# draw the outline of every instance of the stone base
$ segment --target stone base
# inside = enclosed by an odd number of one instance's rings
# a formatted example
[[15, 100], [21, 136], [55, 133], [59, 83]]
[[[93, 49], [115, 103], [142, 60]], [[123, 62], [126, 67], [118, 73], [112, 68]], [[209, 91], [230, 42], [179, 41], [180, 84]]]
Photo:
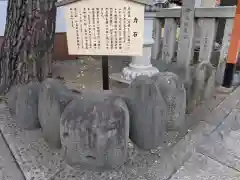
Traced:
[[218, 92], [220, 93], [224, 93], [228, 94], [233, 92], [234, 88], [233, 87], [229, 88], [226, 88], [222, 86], [219, 86], [217, 89]]
[[150, 77], [158, 73], [159, 71], [159, 70], [151, 65], [147, 66], [138, 66], [134, 64], [130, 64], [129, 66], [124, 68], [122, 72], [123, 76], [124, 79], [127, 80], [132, 80], [137, 79], [135, 78], [142, 75]]
[[129, 80], [125, 80], [123, 77], [122, 73], [112, 73], [109, 77], [111, 78], [109, 79], [122, 83], [127, 84], [131, 84], [132, 83], [131, 79], [129, 82]]

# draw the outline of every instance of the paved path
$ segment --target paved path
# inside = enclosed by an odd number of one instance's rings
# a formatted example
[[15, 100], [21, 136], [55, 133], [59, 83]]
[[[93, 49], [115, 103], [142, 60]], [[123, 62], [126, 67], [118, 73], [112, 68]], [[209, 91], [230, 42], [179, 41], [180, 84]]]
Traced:
[[0, 133], [0, 179], [3, 180], [23, 180], [25, 179], [23, 175], [18, 166], [18, 165], [12, 155], [11, 152], [8, 147], [2, 135]]
[[240, 98], [240, 87], [229, 96], [223, 95], [218, 95], [214, 98], [203, 104], [191, 115], [187, 116], [187, 126], [191, 127], [188, 131], [181, 134], [174, 132], [170, 132], [165, 145], [155, 150], [145, 152], [140, 150], [129, 142], [129, 152], [128, 159], [124, 167], [112, 172], [94, 173], [71, 168], [65, 164], [62, 158], [62, 150], [50, 149], [45, 141], [44, 141], [40, 130], [32, 131], [24, 131], [18, 128], [15, 121], [10, 117], [5, 105], [0, 104], [0, 180], [76, 180], [80, 179], [87, 180], [158, 180], [165, 179], [169, 180], [178, 179], [182, 180], [225, 179], [240, 179]]
[[222, 103], [206, 118], [204, 120], [207, 124], [215, 128], [214, 130], [209, 133], [200, 141], [196, 147], [194, 152], [188, 160], [180, 167], [176, 173], [172, 175], [171, 180], [181, 179], [182, 180], [201, 180], [205, 179], [216, 180], [226, 180], [224, 179], [233, 180], [240, 180], [240, 88], [239, 88]]

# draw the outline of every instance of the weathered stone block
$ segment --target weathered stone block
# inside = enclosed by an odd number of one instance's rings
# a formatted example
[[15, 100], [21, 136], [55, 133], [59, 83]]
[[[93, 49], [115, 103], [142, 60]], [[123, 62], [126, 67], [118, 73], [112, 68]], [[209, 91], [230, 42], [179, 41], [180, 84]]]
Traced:
[[139, 147], [143, 149], [153, 149], [159, 146], [163, 141], [165, 135], [166, 129], [166, 124], [168, 121], [167, 110], [167, 106], [165, 101], [156, 81], [146, 76], [138, 76], [132, 83], [129, 88], [128, 102], [128, 106], [130, 110], [130, 137], [133, 142]]
[[19, 89], [17, 94], [16, 107], [16, 119], [19, 126], [19, 127], [30, 130], [38, 128], [40, 128], [40, 126], [38, 118], [38, 98], [40, 86], [40, 84], [36, 82], [33, 82], [26, 85], [19, 86]]
[[83, 94], [84, 99], [75, 99], [66, 107], [62, 115], [60, 128], [62, 145], [64, 149], [66, 162], [71, 166], [78, 167], [82, 169], [97, 170], [113, 169], [123, 165], [127, 155], [127, 151], [129, 131], [129, 114], [128, 109], [124, 101], [120, 98], [110, 97], [107, 99], [99, 97], [95, 102], [92, 98], [98, 96], [95, 94], [90, 98], [86, 98]]
[[[222, 67], [216, 72], [216, 68], [212, 66], [213, 65], [209, 62], [201, 62], [197, 65], [193, 64], [193, 65], [187, 67], [187, 68], [179, 66], [177, 63], [166, 64], [159, 61], [155, 61], [155, 65], [160, 69], [160, 71], [166, 72], [166, 71], [175, 73], [184, 84], [186, 92], [187, 102], [187, 112], [192, 112], [193, 110], [199, 102], [212, 97], [213, 94], [215, 90], [215, 81], [220, 82], [218, 81], [222, 82], [222, 77], [224, 73], [224, 64], [220, 66]], [[216, 81], [216, 77], [217, 75], [217, 79]]]
[[157, 60], [158, 61], [153, 61], [152, 64], [158, 68], [160, 72], [171, 72], [177, 75], [180, 80], [185, 84], [185, 88], [186, 88], [192, 84], [192, 77], [194, 72], [194, 68], [193, 70], [192, 66], [186, 67], [188, 68], [180, 66], [177, 62], [168, 63]]
[[185, 124], [186, 101], [186, 93], [185, 88], [183, 83], [177, 75], [173, 73], [169, 72], [162, 72], [164, 73], [159, 73], [151, 78], [154, 80], [158, 87], [163, 97], [166, 104], [167, 104], [168, 116], [169, 119], [167, 123], [169, 131], [170, 130], [180, 130]]
[[74, 97], [74, 93], [65, 86], [61, 81], [53, 79], [47, 79], [42, 83], [39, 95], [39, 106], [38, 104], [39, 119], [42, 129], [43, 135], [45, 139], [49, 144], [52, 147], [59, 148], [61, 147], [60, 134], [60, 120], [62, 113], [67, 105]]
[[210, 62], [204, 62], [204, 61], [196, 65], [196, 66], [193, 77], [193, 82], [190, 89], [189, 88], [189, 93], [187, 99], [187, 111], [192, 111], [200, 102], [213, 97], [215, 90], [216, 85], [215, 84], [215, 79], [216, 69], [212, 66]]
[[16, 105], [17, 97], [19, 89], [19, 86], [12, 86], [7, 95], [7, 104], [9, 109], [12, 116], [15, 116], [16, 112]]

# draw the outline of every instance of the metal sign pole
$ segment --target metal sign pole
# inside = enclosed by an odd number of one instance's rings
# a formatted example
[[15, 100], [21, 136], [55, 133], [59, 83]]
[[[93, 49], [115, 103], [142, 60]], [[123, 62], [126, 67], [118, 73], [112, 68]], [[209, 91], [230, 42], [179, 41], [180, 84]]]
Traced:
[[109, 90], [109, 79], [108, 64], [108, 56], [102, 56], [102, 76], [103, 90]]

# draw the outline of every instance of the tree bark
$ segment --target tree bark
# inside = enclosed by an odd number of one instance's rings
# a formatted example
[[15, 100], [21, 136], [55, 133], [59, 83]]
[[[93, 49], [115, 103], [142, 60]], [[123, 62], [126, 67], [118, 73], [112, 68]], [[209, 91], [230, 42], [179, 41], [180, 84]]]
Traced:
[[26, 84], [31, 81], [42, 81], [46, 76], [51, 75], [51, 70], [52, 54], [53, 50], [56, 19], [56, 8], [55, 4], [57, 0], [8, 0], [7, 19], [4, 36], [4, 40], [1, 48], [0, 55], [0, 94], [7, 92], [12, 85], [17, 84]]

